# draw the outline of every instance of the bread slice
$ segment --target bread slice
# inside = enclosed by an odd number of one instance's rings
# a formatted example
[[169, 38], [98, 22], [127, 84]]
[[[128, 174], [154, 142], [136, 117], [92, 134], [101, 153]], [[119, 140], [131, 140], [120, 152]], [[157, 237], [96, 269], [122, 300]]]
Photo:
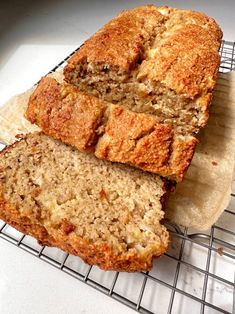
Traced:
[[92, 152], [100, 159], [131, 164], [144, 170], [159, 174], [177, 181], [181, 181], [185, 172], [189, 165], [193, 155], [197, 141], [195, 137], [190, 135], [184, 136], [176, 132], [172, 126], [161, 122], [153, 115], [133, 112], [120, 105], [116, 105], [100, 100], [95, 97], [81, 92], [74, 86], [67, 84], [60, 84], [53, 78], [47, 77], [42, 79], [38, 86], [31, 96], [29, 102], [25, 115], [28, 120], [32, 123], [36, 123], [46, 134], [61, 140], [66, 143], [74, 146], [79, 150], [85, 152]]
[[221, 42], [222, 32], [214, 20], [201, 13], [187, 10], [182, 10], [166, 7], [157, 7], [153, 5], [148, 5], [125, 11], [114, 18], [81, 46], [79, 50], [69, 59], [64, 71], [66, 81], [79, 87], [79, 89], [111, 102], [120, 104], [133, 111], [153, 114], [157, 116], [160, 121], [174, 126], [179, 133], [184, 135], [195, 134], [205, 125], [208, 119], [208, 111], [220, 61], [218, 50]]
[[33, 133], [1, 151], [0, 166], [0, 218], [19, 230], [36, 238], [43, 244], [58, 247], [69, 253], [80, 256], [86, 263], [98, 265], [101, 269], [133, 272], [134, 271], [149, 270], [152, 265], [153, 258], [161, 255], [166, 251], [169, 240], [169, 235], [165, 227], [161, 224], [164, 214], [162, 207], [166, 193], [166, 184], [158, 177], [124, 165], [118, 164], [114, 167], [111, 163], [101, 161], [88, 154], [83, 154], [73, 148], [40, 133]]

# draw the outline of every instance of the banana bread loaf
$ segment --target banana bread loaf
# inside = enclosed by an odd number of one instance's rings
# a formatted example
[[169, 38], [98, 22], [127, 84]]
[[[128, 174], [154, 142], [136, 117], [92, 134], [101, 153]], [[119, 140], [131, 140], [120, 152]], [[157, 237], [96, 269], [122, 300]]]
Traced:
[[90, 95], [81, 92], [74, 86], [67, 84], [60, 84], [53, 78], [47, 77], [42, 79], [38, 86], [31, 96], [28, 105], [25, 115], [31, 123], [35, 123], [48, 135], [61, 140], [66, 143], [75, 146], [79, 151], [92, 152], [100, 159], [118, 162], [127, 163], [148, 171], [153, 172], [177, 181], [181, 181], [185, 172], [189, 165], [193, 155], [197, 141], [195, 137], [190, 135], [185, 136], [177, 132], [170, 124], [162, 123], [153, 115], [141, 113], [133, 112], [122, 106], [108, 103]]
[[157, 116], [160, 121], [172, 125], [178, 133], [186, 136], [195, 134], [207, 123], [209, 106], [212, 96], [212, 91], [215, 85], [220, 59], [218, 51], [221, 42], [222, 32], [214, 20], [201, 13], [187, 10], [181, 10], [168, 7], [157, 7], [153, 5], [148, 5], [125, 11], [113, 19], [82, 45], [78, 51], [69, 59], [64, 71], [66, 81], [79, 87], [80, 90], [94, 95], [104, 100], [119, 104], [133, 111], [153, 114]]
[[166, 185], [163, 180], [158, 177], [124, 165], [118, 164], [114, 167], [111, 163], [98, 160], [94, 156], [81, 153], [77, 150], [60, 142], [40, 133], [32, 133], [0, 152], [0, 218], [19, 230], [36, 238], [45, 245], [58, 247], [72, 254], [80, 256], [85, 262], [97, 265], [104, 270], [133, 271], [150, 270], [153, 258], [161, 255], [166, 251], [169, 240], [169, 235], [166, 229], [161, 223], [164, 213], [162, 209], [162, 204], [166, 195]]

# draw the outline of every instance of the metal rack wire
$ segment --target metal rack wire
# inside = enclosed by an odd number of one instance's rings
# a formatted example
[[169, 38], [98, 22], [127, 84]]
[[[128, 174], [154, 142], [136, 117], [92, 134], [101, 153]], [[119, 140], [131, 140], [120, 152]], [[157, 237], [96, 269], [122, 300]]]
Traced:
[[[17, 231], [0, 220], [0, 238], [5, 240], [24, 250], [73, 277], [85, 283], [141, 313], [188, 313], [190, 307], [190, 313], [235, 313], [235, 286], [234, 282], [235, 260], [235, 185], [230, 204], [221, 217], [208, 233], [194, 233], [187, 229], [183, 229], [173, 225], [168, 225], [173, 241], [170, 249], [161, 259], [154, 263], [154, 267], [150, 272], [134, 274], [102, 271], [95, 266], [88, 266], [79, 258], [68, 254], [58, 249], [41, 246], [32, 238]], [[235, 43], [223, 41], [221, 48], [221, 61], [220, 72], [226, 72], [235, 70]], [[55, 71], [63, 66], [68, 57], [49, 72]]]

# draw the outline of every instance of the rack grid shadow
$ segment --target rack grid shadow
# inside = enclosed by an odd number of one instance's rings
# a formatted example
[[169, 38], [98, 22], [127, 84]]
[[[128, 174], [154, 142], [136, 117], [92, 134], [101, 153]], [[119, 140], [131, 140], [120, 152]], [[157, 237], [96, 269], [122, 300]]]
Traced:
[[[210, 231], [203, 233], [195, 233], [188, 229], [168, 224], [172, 239], [171, 247], [167, 253], [154, 263], [153, 269], [149, 272], [133, 273], [104, 272], [95, 266], [86, 265], [80, 258], [68, 254], [58, 249], [41, 246], [32, 237], [22, 234], [0, 220], [0, 238], [5, 240], [22, 249], [73, 277], [85, 283], [137, 311], [141, 313], [187, 313], [190, 307], [190, 313], [235, 313], [235, 286], [234, 282], [235, 262], [235, 191], [232, 192], [230, 204]], [[229, 72], [235, 69], [235, 43], [223, 41], [220, 49], [221, 57], [220, 72]], [[70, 55], [49, 72], [53, 72], [63, 67], [66, 61], [75, 51], [73, 51]]]

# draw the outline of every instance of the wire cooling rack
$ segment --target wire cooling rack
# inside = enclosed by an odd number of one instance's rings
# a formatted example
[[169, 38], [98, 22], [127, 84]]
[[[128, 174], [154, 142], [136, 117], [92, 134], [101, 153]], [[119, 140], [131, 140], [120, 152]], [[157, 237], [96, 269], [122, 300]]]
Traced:
[[[235, 262], [235, 181], [231, 198], [231, 202], [220, 218], [210, 231], [205, 233], [196, 233], [191, 230], [181, 228], [169, 224], [169, 229], [172, 235], [172, 244], [170, 250], [161, 258], [155, 262], [152, 271], [132, 274], [113, 272], [105, 272], [94, 266], [88, 266], [79, 258], [68, 254], [58, 249], [41, 246], [32, 238], [17, 231], [0, 220], [0, 237], [64, 272], [128, 306], [141, 313], [177, 313], [181, 314], [196, 313], [235, 313], [235, 286], [234, 282]], [[235, 43], [223, 41], [221, 48], [221, 61], [220, 72], [226, 72], [235, 70]], [[54, 72], [63, 66], [68, 57], [49, 72]]]

